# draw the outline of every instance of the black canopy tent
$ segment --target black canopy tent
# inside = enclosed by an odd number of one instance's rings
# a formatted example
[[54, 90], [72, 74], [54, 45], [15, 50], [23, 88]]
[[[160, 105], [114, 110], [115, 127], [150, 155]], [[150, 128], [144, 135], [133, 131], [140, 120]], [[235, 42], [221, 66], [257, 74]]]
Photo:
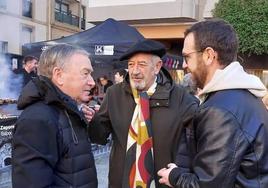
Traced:
[[34, 55], [39, 57], [42, 51], [48, 47], [60, 43], [66, 43], [75, 45], [80, 46], [89, 52], [93, 59], [100, 60], [108, 58], [109, 59], [118, 59], [119, 56], [128, 49], [131, 45], [140, 40], [143, 40], [144, 38], [135, 28], [128, 25], [122, 22], [109, 18], [102, 23], [96, 26], [85, 31], [74, 34], [70, 36], [65, 37], [53, 40], [25, 44], [22, 48], [22, 53], [25, 57], [25, 55]]
[[[70, 36], [65, 37], [53, 40], [25, 44], [22, 48], [22, 56], [31, 55], [39, 57], [42, 51], [48, 47], [60, 43], [64, 43], [71, 44], [79, 46], [83, 48], [90, 54], [90, 58], [92, 62], [94, 69], [93, 75], [95, 79], [99, 77], [99, 76], [106, 75], [111, 78], [114, 70], [125, 66], [123, 63], [118, 62], [119, 57], [131, 46], [138, 41], [145, 39], [137, 30], [137, 29], [126, 24], [122, 22], [109, 18], [102, 23], [96, 26], [85, 31], [74, 34]], [[163, 66], [170, 70], [173, 69], [182, 69], [182, 61], [180, 56], [177, 56], [168, 54], [163, 57]]]
[[23, 45], [22, 50], [22, 56], [31, 55], [39, 57], [42, 51], [48, 47], [60, 43], [64, 43], [71, 44], [79, 46], [83, 48], [88, 52], [89, 52], [92, 63], [95, 70], [94, 73], [95, 77], [101, 74], [105, 74], [114, 69], [120, 67], [120, 63], [117, 63], [120, 56], [132, 45], [138, 41], [145, 39], [135, 28], [128, 25], [122, 22], [109, 18], [102, 23], [96, 26], [85, 31], [74, 34], [70, 36], [65, 37], [53, 40], [33, 43]]

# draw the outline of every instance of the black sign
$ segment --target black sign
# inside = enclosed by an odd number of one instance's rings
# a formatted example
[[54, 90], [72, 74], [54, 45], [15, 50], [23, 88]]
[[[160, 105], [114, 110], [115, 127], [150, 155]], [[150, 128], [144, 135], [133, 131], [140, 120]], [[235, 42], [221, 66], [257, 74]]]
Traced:
[[12, 135], [17, 118], [16, 116], [12, 116], [14, 117], [1, 118], [0, 121], [0, 169], [5, 167], [9, 165], [11, 165], [11, 145]]

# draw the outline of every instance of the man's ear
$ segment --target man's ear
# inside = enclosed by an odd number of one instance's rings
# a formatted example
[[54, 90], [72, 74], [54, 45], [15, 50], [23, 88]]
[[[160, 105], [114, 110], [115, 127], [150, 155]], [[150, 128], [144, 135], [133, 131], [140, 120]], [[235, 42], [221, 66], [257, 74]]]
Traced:
[[204, 51], [205, 58], [204, 60], [206, 61], [204, 61], [206, 65], [210, 65], [212, 64], [214, 60], [216, 55], [217, 55], [213, 48], [209, 47], [207, 47]]
[[60, 86], [62, 86], [64, 84], [64, 80], [63, 77], [64, 77], [62, 69], [61, 69], [58, 67], [54, 67], [52, 71], [52, 81], [55, 85]]
[[155, 71], [156, 76], [159, 72], [161, 68], [163, 63], [162, 64], [162, 60], [160, 60], [156, 63], [155, 70]]

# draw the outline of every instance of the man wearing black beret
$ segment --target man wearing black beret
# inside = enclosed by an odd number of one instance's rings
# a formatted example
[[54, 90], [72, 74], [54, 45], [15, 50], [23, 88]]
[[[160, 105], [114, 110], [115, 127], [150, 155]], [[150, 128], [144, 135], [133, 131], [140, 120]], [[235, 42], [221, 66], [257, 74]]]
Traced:
[[126, 52], [120, 59], [128, 63], [128, 74], [122, 83], [111, 86], [107, 91], [106, 96], [98, 112], [93, 119], [89, 127], [89, 133], [92, 141], [101, 144], [105, 144], [109, 135], [112, 134], [113, 144], [110, 157], [109, 180], [109, 188], [128, 188], [151, 187], [163, 188], [167, 185], [160, 185], [158, 181], [157, 171], [171, 162], [175, 162], [176, 151], [183, 126], [189, 126], [192, 118], [199, 102], [194, 97], [189, 95], [185, 90], [175, 84], [167, 70], [162, 67], [162, 62], [161, 58], [166, 52], [165, 47], [159, 42], [151, 40], [144, 40], [137, 43]]

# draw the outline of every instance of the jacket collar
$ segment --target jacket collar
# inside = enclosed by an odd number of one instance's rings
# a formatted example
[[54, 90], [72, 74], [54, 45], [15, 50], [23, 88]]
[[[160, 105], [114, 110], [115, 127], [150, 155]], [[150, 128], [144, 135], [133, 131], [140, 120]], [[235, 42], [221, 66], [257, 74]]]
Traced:
[[51, 105], [55, 105], [60, 107], [64, 107], [68, 111], [78, 114], [82, 120], [83, 119], [87, 124], [87, 122], [83, 114], [78, 110], [77, 103], [69, 96], [65, 94], [57, 87], [46, 77], [42, 76], [37, 76], [39, 77], [35, 78], [31, 81], [24, 87], [18, 100], [18, 109], [23, 109], [32, 104], [39, 101], [43, 101], [46, 104]]

